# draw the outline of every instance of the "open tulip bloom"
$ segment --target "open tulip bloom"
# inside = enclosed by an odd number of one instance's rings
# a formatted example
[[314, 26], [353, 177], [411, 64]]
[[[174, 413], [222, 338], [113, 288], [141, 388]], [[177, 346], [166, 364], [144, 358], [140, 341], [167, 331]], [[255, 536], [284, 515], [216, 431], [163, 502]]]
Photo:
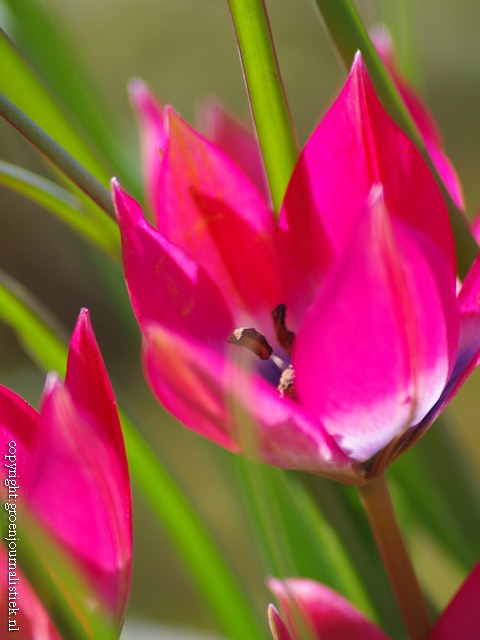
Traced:
[[143, 85], [134, 84], [133, 97], [142, 125], [148, 203], [154, 224], [146, 219], [139, 205], [113, 180], [114, 199], [121, 231], [125, 273], [132, 304], [145, 338], [144, 359], [147, 376], [159, 400], [185, 425], [226, 448], [281, 467], [307, 470], [351, 483], [361, 483], [382, 472], [387, 464], [422, 434], [477, 364], [480, 344], [479, 304], [480, 268], [477, 260], [457, 295], [455, 251], [446, 207], [436, 182], [415, 146], [383, 110], [359, 52], [345, 86], [306, 144], [289, 182], [278, 222], [259, 190], [241, 168], [245, 158], [235, 159], [187, 125], [170, 107], [161, 108]]
[[[288, 626], [281, 617], [274, 606], [270, 604], [269, 613], [270, 626], [275, 640], [300, 640], [302, 631], [306, 632], [309, 640], [388, 640], [389, 637], [341, 596], [326, 586], [307, 579], [290, 578], [285, 580], [269, 580], [269, 587], [281, 604]], [[443, 612], [426, 640], [452, 640], [456, 638], [463, 640], [477, 638], [480, 625], [480, 610], [478, 606], [478, 595], [480, 588], [480, 562], [475, 567], [465, 582]]]
[[[6, 497], [6, 503], [14, 504], [21, 517], [22, 508], [28, 509], [68, 554], [79, 573], [91, 587], [94, 601], [88, 603], [91, 608], [104, 610], [118, 628], [122, 625], [131, 585], [132, 541], [131, 496], [127, 464], [116, 404], [107, 374], [89, 321], [88, 312], [84, 310], [80, 314], [70, 345], [65, 384], [54, 377], [48, 378], [39, 413], [6, 387], [0, 387], [0, 428], [3, 450], [7, 451], [10, 443], [15, 442], [15, 470], [18, 486], [18, 499]], [[16, 582], [19, 611], [16, 617], [24, 638], [60, 639], [43, 605], [23, 575]], [[3, 575], [7, 577], [7, 550], [1, 549]], [[2, 607], [6, 607], [7, 595], [2, 593]], [[6, 578], [0, 584], [5, 590]]]

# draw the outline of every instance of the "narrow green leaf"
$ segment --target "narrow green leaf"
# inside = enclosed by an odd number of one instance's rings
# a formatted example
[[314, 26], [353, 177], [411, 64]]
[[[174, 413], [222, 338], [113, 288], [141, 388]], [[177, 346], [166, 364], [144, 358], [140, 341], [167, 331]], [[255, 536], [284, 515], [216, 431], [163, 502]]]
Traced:
[[254, 122], [262, 154], [274, 210], [278, 213], [289, 180], [298, 157], [298, 145], [288, 105], [274, 48], [268, 17], [263, 0], [228, 0], [235, 30]]
[[408, 498], [406, 504], [413, 519], [430, 533], [453, 559], [467, 571], [474, 565], [480, 555], [480, 538], [479, 533], [480, 511], [480, 498], [478, 492], [478, 476], [474, 472], [468, 456], [451, 427], [441, 417], [428, 434], [409, 451], [391, 466], [391, 474]]
[[341, 541], [344, 548], [348, 550], [349, 559], [356, 571], [370, 603], [374, 608], [376, 617], [380, 622], [382, 628], [393, 637], [398, 637], [404, 628], [403, 623], [394, 601], [392, 592], [387, 578], [369, 525], [359, 501], [358, 494], [354, 487], [346, 487], [332, 481], [309, 474], [302, 474], [298, 476], [307, 489], [314, 503], [326, 517]]
[[115, 219], [115, 213], [111, 197], [107, 188], [99, 181], [59, 144], [20, 109], [5, 96], [0, 93], [0, 115], [15, 128], [39, 151], [70, 180], [76, 185], [99, 207], [113, 219]]
[[[264, 636], [264, 628], [257, 618], [247, 595], [240, 585], [234, 572], [218, 549], [212, 537], [188, 501], [124, 413], [120, 412], [131, 475], [139, 490], [159, 522], [166, 530], [174, 546], [180, 554], [202, 595], [216, 617], [219, 624], [228, 636], [237, 640], [261, 640]], [[54, 369], [63, 374], [67, 355], [65, 343], [57, 337], [49, 324], [42, 319], [42, 310], [31, 298], [26, 305], [27, 294], [24, 290], [21, 299], [12, 293], [15, 287], [10, 279], [8, 288], [0, 279], [0, 318], [16, 332], [37, 364], [46, 371]]]
[[6, 162], [0, 161], [0, 183], [33, 201], [51, 213], [72, 229], [98, 247], [114, 260], [118, 262], [120, 258], [120, 242], [118, 229], [114, 222], [105, 216], [93, 220], [89, 213], [82, 209], [81, 203], [69, 192], [58, 185], [38, 175]]
[[[236, 462], [237, 471], [246, 496], [247, 505], [261, 549], [266, 569], [269, 573], [281, 578], [292, 576], [302, 576], [323, 582], [341, 593], [373, 619], [377, 617], [375, 609], [358, 573], [357, 569], [341, 539], [331, 524], [324, 516], [322, 499], [313, 500], [296, 475], [239, 458]], [[333, 495], [329, 498], [334, 502], [337, 498]]]
[[0, 92], [4, 94], [22, 110], [30, 118], [50, 136], [55, 139], [61, 141], [63, 148], [101, 182], [107, 184], [111, 174], [91, 149], [85, 139], [78, 131], [78, 126], [73, 124], [54, 98], [3, 31], [0, 30], [0, 58], [2, 62], [2, 71], [0, 75]]
[[102, 88], [90, 75], [89, 71], [81, 58], [81, 47], [75, 47], [74, 36], [68, 22], [50, 5], [47, 11], [39, 0], [2, 0], [8, 15], [9, 33], [38, 73], [54, 91], [71, 114], [105, 156], [117, 175], [128, 185], [139, 185], [139, 166], [124, 146], [118, 142], [124, 139], [118, 115], [111, 105], [107, 106], [102, 98]]
[[388, 72], [381, 61], [351, 0], [314, 0], [334, 44], [346, 69], [350, 68], [356, 51], [361, 51], [377, 94], [386, 110], [418, 147], [436, 179], [441, 189], [448, 208], [457, 251], [457, 263], [459, 274], [463, 279], [478, 253], [478, 247], [472, 236], [464, 215], [458, 209], [452, 200], [431, 160], [420, 135]]

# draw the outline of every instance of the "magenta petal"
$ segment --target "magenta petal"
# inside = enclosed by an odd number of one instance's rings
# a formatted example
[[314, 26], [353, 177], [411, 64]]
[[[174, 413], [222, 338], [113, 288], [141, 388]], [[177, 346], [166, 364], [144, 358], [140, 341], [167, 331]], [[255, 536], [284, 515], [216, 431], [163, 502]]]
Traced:
[[390, 34], [384, 27], [373, 33], [372, 39], [384, 63], [390, 72], [393, 80], [409, 111], [422, 137], [431, 159], [454, 202], [463, 211], [465, 207], [462, 188], [457, 175], [451, 163], [443, 151], [441, 137], [434, 119], [420, 99], [410, 87], [406, 84], [398, 70], [393, 55], [393, 49]]
[[459, 640], [470, 640], [478, 637], [480, 628], [480, 609], [479, 605], [480, 583], [480, 563], [478, 563], [468, 577], [452, 600], [442, 614], [430, 635], [428, 640], [451, 640], [455, 638]]
[[199, 343], [181, 336], [160, 326], [153, 326], [147, 333], [147, 342], [145, 348], [145, 364], [147, 375], [156, 394], [164, 406], [188, 427], [226, 448], [236, 451], [241, 451], [252, 457], [280, 467], [322, 471], [327, 475], [352, 476], [349, 461], [341, 452], [319, 423], [313, 422], [298, 404], [286, 398], [281, 399], [275, 387], [267, 383], [256, 374], [244, 371], [240, 366]]
[[273, 215], [256, 189], [243, 173], [223, 152], [192, 129], [173, 110], [168, 109], [168, 138], [161, 175], [159, 190], [161, 194], [157, 210], [159, 231], [203, 268], [222, 291], [238, 319], [266, 315], [283, 300], [278, 274], [278, 262]]
[[10, 618], [12, 623], [16, 620], [16, 628], [8, 629], [8, 619], [7, 604], [9, 600], [9, 595], [7, 591], [8, 581], [8, 562], [7, 553], [2, 543], [0, 547], [0, 572], [5, 578], [0, 584], [0, 619], [4, 625], [0, 637], [16, 637], [15, 633], [19, 631], [18, 637], [28, 640], [62, 640], [55, 628], [45, 608], [23, 574], [16, 568], [14, 578], [18, 578], [17, 582], [11, 580], [11, 587], [15, 587], [17, 596], [16, 601], [19, 610]]
[[480, 256], [478, 256], [465, 278], [458, 297], [460, 316], [459, 338], [458, 351], [454, 368], [447, 384], [439, 400], [435, 405], [422, 426], [428, 426], [441, 411], [446, 404], [456, 395], [465, 380], [480, 363]]
[[159, 322], [212, 344], [225, 344], [226, 339], [234, 328], [232, 320], [226, 304], [221, 294], [205, 272], [179, 249], [167, 240], [146, 221], [140, 207], [136, 201], [123, 191], [117, 181], [111, 181], [121, 233], [123, 258], [126, 280], [133, 308], [142, 329], [153, 322]]
[[83, 411], [87, 412], [103, 431], [105, 440], [110, 441], [117, 454], [119, 462], [123, 470], [122, 485], [126, 500], [126, 507], [130, 510], [130, 485], [127, 462], [121, 429], [114, 395], [101, 353], [92, 329], [88, 309], [81, 309], [71, 340], [69, 348], [65, 385], [75, 405]]
[[252, 132], [231, 115], [227, 111], [220, 102], [212, 98], [208, 98], [200, 103], [198, 111], [198, 127], [202, 134], [214, 142], [236, 162], [264, 196], [267, 201], [268, 197], [267, 189], [262, 160], [258, 143]]
[[384, 110], [376, 96], [361, 56], [357, 54], [348, 81], [339, 97], [320, 123], [308, 141], [300, 157], [287, 190], [280, 218], [280, 238], [281, 264], [290, 312], [294, 314], [297, 326], [305, 310], [315, 297], [321, 280], [327, 268], [345, 249], [362, 215], [373, 184], [381, 184], [388, 209], [392, 214], [433, 241], [445, 255], [453, 273], [455, 269], [455, 257], [453, 241], [447, 210], [439, 189], [426, 164], [413, 144]]
[[123, 451], [117, 451], [117, 438], [112, 438], [88, 411], [76, 406], [69, 393], [58, 381], [51, 379], [44, 394], [39, 423], [39, 433], [33, 454], [28, 480], [29, 491], [28, 503], [34, 513], [69, 551], [91, 581], [102, 603], [106, 605], [119, 620], [123, 619], [130, 589], [132, 552], [131, 507]]
[[341, 262], [325, 277], [320, 295], [312, 307], [299, 334], [293, 360], [300, 400], [324, 425], [346, 454], [356, 460], [365, 461], [422, 418], [440, 396], [453, 366], [458, 341], [458, 317], [454, 279], [448, 262], [437, 246], [388, 213], [379, 189], [375, 194]]
[[269, 624], [274, 640], [293, 640], [286, 626], [277, 610], [274, 606], [270, 604], [268, 608], [268, 614]]
[[298, 616], [311, 634], [312, 640], [388, 640], [387, 636], [375, 625], [368, 620], [345, 599], [326, 586], [310, 580], [297, 578], [291, 578], [284, 580], [272, 579], [268, 581], [269, 588], [279, 600], [284, 611], [292, 634], [292, 640], [298, 640], [302, 637], [298, 622]]
[[[36, 437], [38, 414], [33, 408], [20, 397], [7, 388], [0, 385], [0, 446], [5, 455], [11, 455], [16, 457], [2, 459], [7, 474], [12, 470], [12, 477], [25, 477], [30, 465], [32, 443]], [[9, 444], [13, 440], [15, 452], [8, 454]], [[4, 496], [5, 486], [3, 481], [1, 484], [2, 490], [0, 495]], [[13, 465], [12, 468], [6, 465]]]
[[142, 160], [145, 196], [148, 211], [151, 219], [155, 219], [156, 206], [159, 198], [158, 188], [165, 142], [165, 128], [163, 110], [145, 83], [139, 79], [135, 79], [129, 84], [130, 96], [136, 110], [140, 129]]

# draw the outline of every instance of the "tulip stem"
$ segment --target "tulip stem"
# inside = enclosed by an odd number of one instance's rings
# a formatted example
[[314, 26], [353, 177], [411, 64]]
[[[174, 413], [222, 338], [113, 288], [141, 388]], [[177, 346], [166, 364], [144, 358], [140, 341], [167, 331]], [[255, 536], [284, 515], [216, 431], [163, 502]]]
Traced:
[[383, 475], [358, 488], [360, 495], [383, 561], [411, 640], [425, 640], [431, 628], [431, 621], [425, 600], [396, 520], [387, 484]]
[[0, 115], [15, 128], [56, 167], [75, 184], [95, 203], [112, 218], [116, 219], [112, 200], [108, 189], [95, 178], [60, 145], [4, 95], [0, 93]]
[[280, 73], [265, 5], [263, 0], [228, 0], [233, 21], [253, 118], [260, 146], [274, 211], [278, 214], [285, 191], [298, 157], [298, 144]]

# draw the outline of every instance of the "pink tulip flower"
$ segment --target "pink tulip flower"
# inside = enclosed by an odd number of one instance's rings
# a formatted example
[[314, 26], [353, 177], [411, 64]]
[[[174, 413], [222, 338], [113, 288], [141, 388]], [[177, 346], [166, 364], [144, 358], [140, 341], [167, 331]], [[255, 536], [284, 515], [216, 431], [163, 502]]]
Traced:
[[[130, 484], [124, 445], [114, 395], [90, 323], [88, 312], [84, 309], [79, 317], [70, 345], [65, 383], [53, 376], [48, 378], [39, 413], [6, 387], [0, 387], [0, 426], [2, 458], [9, 453], [15, 457], [6, 459], [13, 466], [2, 468], [17, 483], [16, 498], [5, 486], [2, 494], [3, 502], [14, 505], [20, 519], [22, 509], [28, 509], [68, 554], [79, 573], [91, 586], [98, 599], [89, 603], [92, 608], [102, 608], [120, 630], [122, 625], [131, 585], [132, 556], [132, 521]], [[44, 606], [16, 566], [19, 580], [11, 583], [18, 589], [18, 612], [15, 618], [24, 638], [47, 640], [60, 640]], [[2, 579], [0, 590], [3, 622], [9, 618], [6, 609], [7, 555], [10, 548], [1, 546]], [[17, 558], [21, 563], [21, 539], [17, 544]], [[6, 536], [15, 537], [13, 527]]]
[[[279, 601], [285, 614], [286, 624], [273, 604], [269, 608], [269, 618], [271, 631], [275, 640], [301, 640], [301, 630], [307, 631], [310, 640], [388, 640], [388, 636], [341, 596], [326, 586], [307, 579], [291, 578], [283, 581], [273, 579], [269, 581], [269, 587]], [[480, 610], [478, 606], [478, 595], [480, 588], [480, 562], [475, 567], [465, 582], [440, 616], [426, 640], [464, 640], [476, 638], [480, 627]]]
[[186, 426], [226, 448], [284, 468], [302, 469], [352, 483], [361, 483], [382, 472], [386, 465], [423, 432], [477, 364], [480, 345], [479, 264], [474, 265], [457, 298], [455, 252], [446, 207], [437, 185], [416, 148], [385, 112], [373, 90], [362, 56], [358, 53], [343, 91], [308, 140], [291, 177], [278, 223], [261, 193], [233, 158], [224, 150], [192, 129], [169, 107], [161, 108], [143, 85], [135, 85], [133, 96], [142, 126], [147, 198], [156, 220], [150, 225], [138, 204], [113, 180], [112, 187], [121, 232], [125, 275], [133, 308], [144, 335], [144, 363], [147, 376], [160, 402]]

